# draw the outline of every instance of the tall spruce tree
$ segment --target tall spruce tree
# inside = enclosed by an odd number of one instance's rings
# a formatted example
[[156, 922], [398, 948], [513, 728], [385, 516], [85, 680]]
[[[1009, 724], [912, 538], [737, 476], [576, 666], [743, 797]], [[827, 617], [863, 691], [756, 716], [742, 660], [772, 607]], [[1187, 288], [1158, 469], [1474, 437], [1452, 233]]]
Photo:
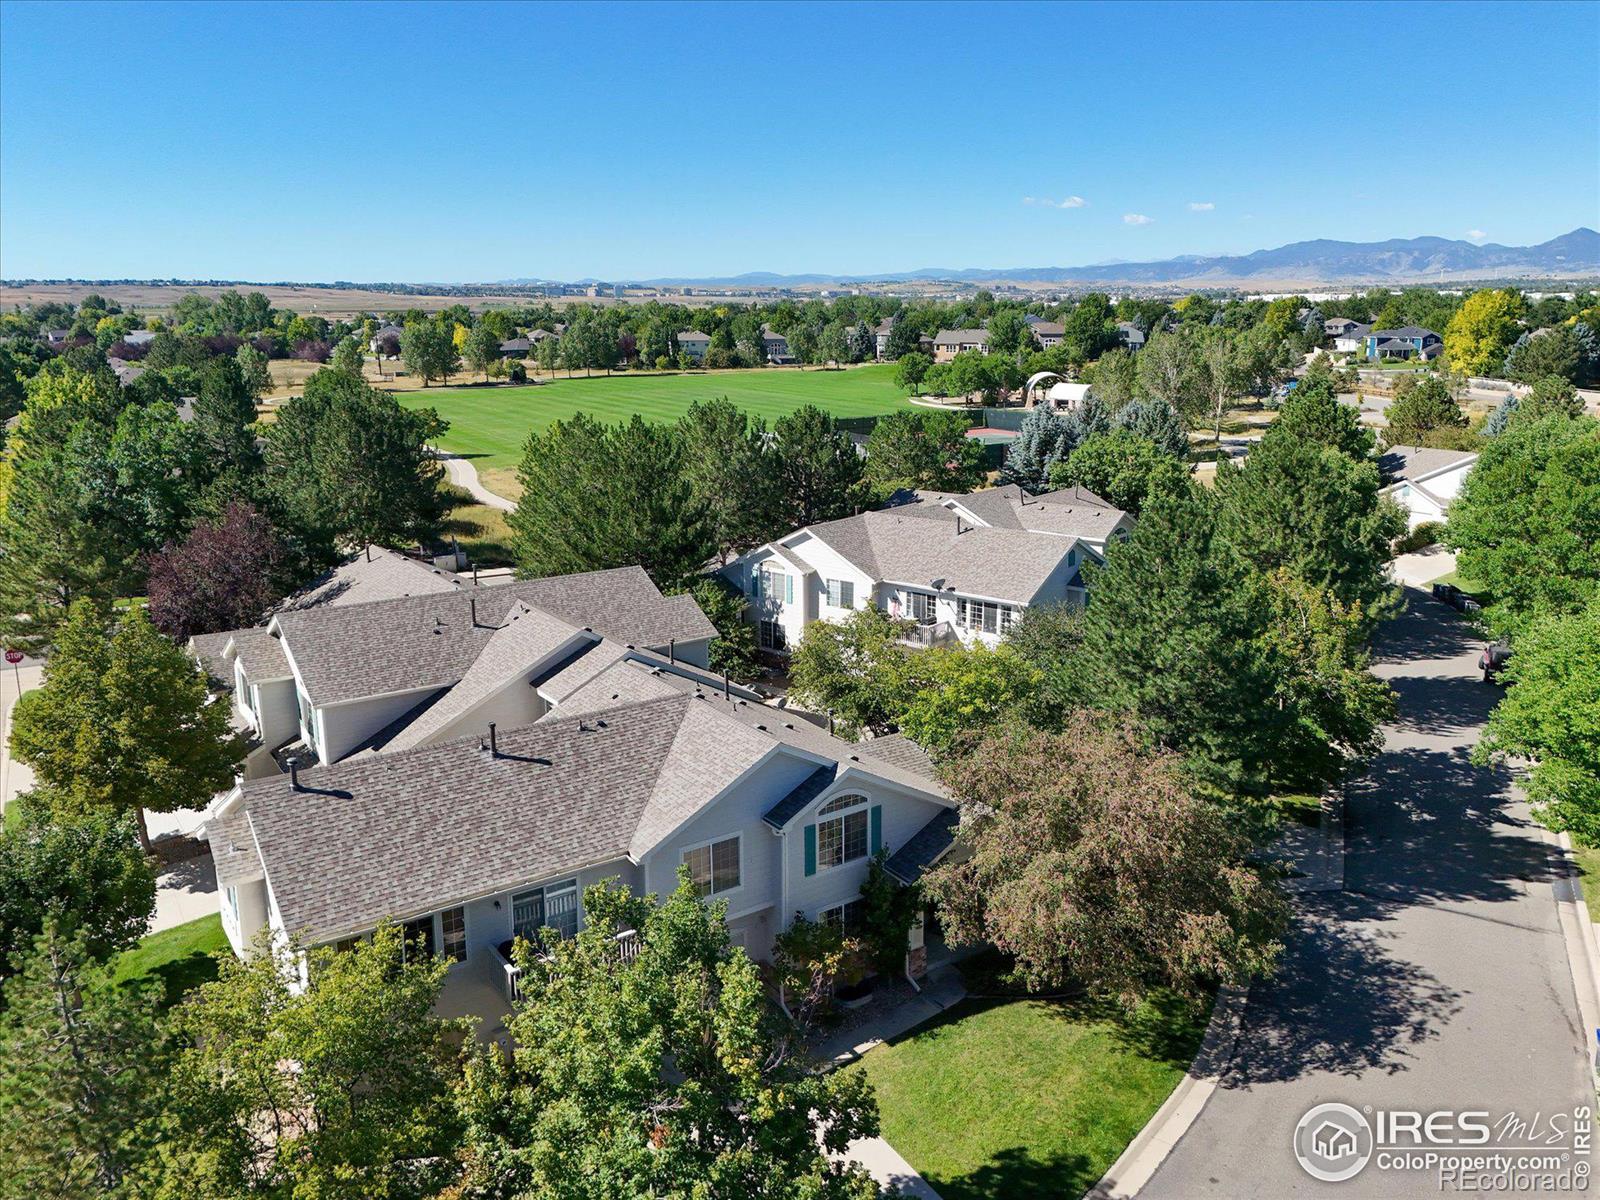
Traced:
[[1077, 444], [1076, 427], [1068, 416], [1052, 408], [1041, 406], [1035, 408], [1024, 418], [1017, 438], [1008, 449], [999, 474], [1001, 484], [1016, 484], [1032, 492], [1042, 492], [1048, 488], [1050, 468], [1070, 454]]

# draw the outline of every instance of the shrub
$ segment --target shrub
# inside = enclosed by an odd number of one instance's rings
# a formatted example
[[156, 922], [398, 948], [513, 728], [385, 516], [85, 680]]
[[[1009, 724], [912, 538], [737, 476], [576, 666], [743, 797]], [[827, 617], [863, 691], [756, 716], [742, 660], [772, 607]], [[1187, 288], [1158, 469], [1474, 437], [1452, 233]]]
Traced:
[[1394, 547], [1395, 553], [1410, 553], [1442, 541], [1445, 529], [1444, 522], [1429, 522], [1421, 524], [1395, 541]]

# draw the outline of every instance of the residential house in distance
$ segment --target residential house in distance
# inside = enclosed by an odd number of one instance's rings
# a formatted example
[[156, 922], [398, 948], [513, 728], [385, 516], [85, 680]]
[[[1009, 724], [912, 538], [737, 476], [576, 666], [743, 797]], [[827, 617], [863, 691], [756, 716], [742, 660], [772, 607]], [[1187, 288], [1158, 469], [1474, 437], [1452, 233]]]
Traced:
[[709, 347], [710, 335], [694, 330], [686, 330], [676, 335], [680, 352], [686, 355], [696, 363], [703, 361]]
[[764, 352], [768, 363], [783, 365], [792, 364], [795, 360], [790, 353], [788, 344], [784, 335], [774, 332], [769, 325], [763, 324], [761, 332]]
[[966, 351], [975, 351], [979, 353], [988, 353], [987, 331], [983, 329], [966, 329], [948, 330], [940, 329], [933, 339], [933, 355], [935, 362], [944, 363], [951, 361], [956, 354]]
[[525, 359], [531, 351], [532, 343], [528, 337], [518, 336], [500, 342], [499, 351], [501, 357], [512, 359]]
[[1370, 359], [1396, 358], [1407, 359], [1418, 357], [1425, 359], [1437, 358], [1442, 352], [1442, 338], [1438, 333], [1421, 327], [1406, 326], [1388, 330], [1377, 329], [1369, 330], [1364, 337], [1365, 356]]
[[533, 722], [569, 689], [628, 650], [704, 667], [714, 628], [689, 595], [664, 597], [638, 567], [487, 585], [389, 553], [369, 561], [362, 556], [285, 605], [264, 626], [196, 637], [190, 649], [232, 698], [234, 717], [253, 745], [243, 770], [247, 780], [280, 772], [291, 757], [303, 764], [327, 763], [445, 736], [461, 722], [482, 716], [509, 725]]
[[129, 331], [122, 336], [121, 341], [131, 346], [139, 346], [146, 345], [154, 341], [157, 335], [154, 331], [143, 329]]
[[[684, 866], [703, 897], [727, 901], [731, 939], [758, 960], [770, 959], [774, 938], [796, 914], [848, 928], [860, 917], [860, 891], [872, 854], [885, 849], [891, 874], [910, 883], [955, 847], [960, 814], [919, 749], [897, 737], [855, 744], [734, 690], [706, 673], [625, 655], [594, 673], [538, 718], [513, 724], [481, 712], [444, 737], [316, 768], [244, 781], [213, 806], [206, 830], [217, 866], [224, 929], [236, 954], [249, 955], [264, 931], [278, 941], [293, 933], [306, 945], [349, 945], [385, 921], [399, 922], [411, 942], [453, 960], [439, 1007], [502, 1020], [518, 987], [511, 941], [571, 937], [584, 927], [583, 888], [615, 878], [638, 893], [667, 894]], [[928, 956], [920, 920], [908, 938], [906, 972], [920, 975]], [[637, 945], [634, 930], [616, 930], [620, 954]]]
[[1348, 328], [1333, 334], [1333, 347], [1336, 352], [1345, 353], [1361, 353], [1364, 348], [1367, 335], [1372, 331], [1372, 326], [1368, 324], [1352, 323]]
[[45, 341], [52, 346], [61, 346], [69, 339], [71, 333], [70, 329], [49, 329], [44, 332]]
[[1133, 518], [1083, 489], [1068, 489], [1034, 497], [1014, 485], [961, 495], [918, 491], [894, 507], [806, 527], [745, 553], [720, 573], [748, 597], [747, 619], [757, 625], [759, 646], [774, 653], [787, 650], [814, 620], [843, 620], [854, 610], [870, 606], [916, 623], [910, 641], [922, 646], [980, 642], [994, 644], [1030, 604], [1085, 602], [1087, 593], [1081, 569], [1085, 562], [1101, 562], [1108, 539], [1127, 535]]
[[394, 345], [398, 346], [403, 334], [403, 328], [391, 323], [379, 327], [369, 341], [369, 352], [375, 355], [385, 353], [387, 345], [392, 341]]
[[1333, 338], [1337, 338], [1356, 328], [1360, 323], [1350, 318], [1337, 317], [1324, 319], [1323, 324], [1324, 335]]
[[1117, 324], [1118, 333], [1122, 346], [1131, 352], [1142, 350], [1146, 342], [1146, 334], [1135, 323], [1124, 321]]
[[1060, 344], [1064, 337], [1064, 325], [1058, 322], [1048, 321], [1033, 314], [1027, 314], [1024, 319], [1030, 328], [1041, 349], [1048, 350]]
[[882, 362], [887, 356], [889, 338], [896, 321], [896, 317], [889, 317], [878, 323], [873, 330], [875, 360]]
[[1394, 446], [1379, 457], [1379, 468], [1385, 483], [1382, 492], [1396, 500], [1408, 513], [1408, 528], [1415, 529], [1422, 523], [1444, 521], [1450, 503], [1457, 495], [1479, 456], [1475, 452], [1408, 446]]

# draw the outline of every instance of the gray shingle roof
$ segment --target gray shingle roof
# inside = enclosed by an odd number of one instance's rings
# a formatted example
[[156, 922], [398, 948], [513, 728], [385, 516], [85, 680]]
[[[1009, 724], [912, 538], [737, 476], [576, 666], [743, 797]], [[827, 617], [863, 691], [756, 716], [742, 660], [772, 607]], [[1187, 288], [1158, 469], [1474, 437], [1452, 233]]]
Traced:
[[481, 587], [346, 606], [331, 605], [280, 613], [275, 619], [314, 704], [326, 704], [363, 697], [456, 685], [519, 602], [612, 639], [647, 646], [666, 645], [669, 639], [690, 640], [713, 637], [716, 631], [688, 594], [664, 598], [641, 568], [627, 568]]
[[593, 641], [595, 636], [554, 616], [520, 602], [511, 609], [503, 626], [492, 633], [464, 675], [440, 700], [385, 743], [384, 750], [393, 752], [421, 745], [445, 730], [453, 722], [516, 678], [578, 639]]
[[279, 607], [280, 611], [330, 605], [350, 605], [410, 596], [445, 593], [471, 586], [470, 580], [383, 547], [373, 546], [357, 554], [283, 601]]
[[1083, 538], [1092, 541], [1104, 541], [1125, 517], [1126, 513], [1087, 489], [1075, 486], [1036, 495], [1027, 494], [1018, 485], [1005, 485], [968, 494], [949, 497], [995, 528], [1026, 529], [1034, 532]]
[[955, 841], [960, 821], [959, 809], [948, 809], [938, 813], [896, 851], [885, 863], [886, 871], [907, 885], [916, 883], [927, 869], [935, 863]]
[[1386, 483], [1414, 482], [1451, 467], [1474, 461], [1477, 457], [1477, 452], [1412, 446], [1393, 446], [1383, 453], [1378, 460], [1379, 469]]
[[702, 332], [691, 330], [685, 330], [676, 335], [678, 341], [680, 345], [686, 342], [695, 343], [704, 343], [709, 344], [710, 336]]
[[938, 785], [940, 781], [932, 760], [921, 746], [901, 733], [890, 736], [875, 738], [859, 744], [860, 750], [869, 758], [892, 765], [924, 779], [929, 783]]
[[781, 829], [832, 785], [837, 776], [837, 764], [830, 763], [817, 769], [764, 814], [763, 818], [766, 823], [776, 829]]
[[1040, 536], [1020, 530], [964, 525], [959, 535], [954, 513], [938, 524], [922, 516], [904, 515], [900, 508], [866, 513], [809, 527], [809, 532], [876, 580], [929, 587], [938, 579], [940, 588], [1021, 604], [1031, 601], [1072, 547], [1067, 540]]
[[933, 339], [934, 345], [956, 345], [972, 343], [987, 344], [988, 334], [986, 329], [956, 329], [952, 330], [940, 329]]
[[599, 712], [613, 705], [663, 697], [674, 693], [698, 696], [701, 702], [774, 740], [840, 768], [859, 770], [882, 779], [936, 797], [945, 797], [945, 789], [930, 772], [902, 765], [895, 754], [879, 757], [871, 753], [872, 742], [854, 743], [835, 736], [799, 714], [739, 697], [737, 693], [726, 699], [716, 685], [702, 687], [693, 679], [631, 660], [616, 664], [570, 695], [552, 716]]
[[282, 775], [245, 783], [243, 804], [286, 927], [320, 941], [368, 928], [387, 917], [406, 917], [645, 849], [715, 797], [773, 747], [771, 743], [687, 695], [675, 694], [653, 701], [613, 708], [599, 717], [553, 719], [500, 734], [498, 757], [469, 737], [408, 751], [359, 758], [301, 773], [299, 792]]
[[252, 683], [289, 677], [292, 672], [280, 640], [260, 627], [234, 631], [230, 640], [235, 658], [243, 664], [246, 676]]
[[190, 640], [188, 648], [206, 672], [216, 690], [231, 692], [234, 685], [234, 672], [231, 665], [225, 658], [223, 653], [228, 643], [237, 631], [229, 630], [215, 633], [194, 635]]
[[253, 831], [247, 814], [243, 811], [235, 811], [227, 816], [215, 818], [208, 822], [208, 835], [219, 888], [226, 888], [239, 883], [262, 878], [262, 865]]

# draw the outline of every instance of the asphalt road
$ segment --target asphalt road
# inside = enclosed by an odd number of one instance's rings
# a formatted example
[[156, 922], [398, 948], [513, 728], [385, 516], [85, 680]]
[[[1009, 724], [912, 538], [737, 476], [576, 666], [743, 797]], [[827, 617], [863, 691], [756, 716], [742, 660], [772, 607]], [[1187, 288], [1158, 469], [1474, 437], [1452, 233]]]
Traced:
[[1482, 641], [1443, 607], [1413, 591], [1408, 611], [1381, 630], [1377, 669], [1398, 691], [1400, 715], [1369, 775], [1348, 795], [1346, 891], [1306, 897], [1278, 975], [1253, 987], [1235, 1051], [1208, 1103], [1139, 1196], [1151, 1198], [1440, 1196], [1438, 1170], [1391, 1171], [1370, 1162], [1359, 1175], [1338, 1184], [1314, 1180], [1301, 1169], [1291, 1149], [1296, 1123], [1315, 1104], [1338, 1100], [1359, 1109], [1489, 1110], [1492, 1122], [1512, 1110], [1523, 1120], [1594, 1103], [1587, 1044], [1556, 899], [1565, 874], [1548, 841], [1512, 795], [1508, 773], [1474, 768], [1466, 757], [1498, 692], [1481, 681], [1474, 666]]

